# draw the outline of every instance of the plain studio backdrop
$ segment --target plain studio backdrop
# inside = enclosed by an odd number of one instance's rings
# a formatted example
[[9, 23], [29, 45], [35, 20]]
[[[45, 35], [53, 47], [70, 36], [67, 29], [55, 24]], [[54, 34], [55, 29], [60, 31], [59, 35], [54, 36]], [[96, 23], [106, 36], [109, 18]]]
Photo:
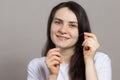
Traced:
[[[47, 20], [50, 12], [53, 7], [60, 2], [65, 1], [69, 1], [67, 0], [0, 0], [0, 80], [26, 80], [27, 74], [27, 67], [28, 63], [34, 58], [42, 56], [41, 55], [42, 50], [46, 41]], [[112, 63], [112, 68], [113, 80], [117, 80], [120, 79], [120, 75], [119, 71], [120, 65], [120, 41], [120, 35], [119, 37], [120, 31], [119, 33], [120, 27], [120, 0], [73, 0], [75, 1], [82, 5], [85, 9], [88, 15], [90, 21], [91, 29], [92, 27], [92, 32], [96, 34], [101, 45], [99, 51], [101, 51], [107, 54], [108, 54], [111, 59]]]

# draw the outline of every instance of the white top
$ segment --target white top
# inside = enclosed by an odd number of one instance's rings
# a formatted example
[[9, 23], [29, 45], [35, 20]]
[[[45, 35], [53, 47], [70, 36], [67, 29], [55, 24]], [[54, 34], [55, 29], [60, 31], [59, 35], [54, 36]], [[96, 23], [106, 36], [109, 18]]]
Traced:
[[[29, 64], [28, 67], [28, 73], [27, 80], [48, 80], [48, 78], [49, 74], [50, 74], [45, 62], [45, 57], [40, 57], [42, 58], [37, 58], [32, 60]], [[109, 57], [107, 57], [109, 56], [105, 54], [100, 52], [98, 52], [94, 55], [96, 56], [94, 58], [95, 66], [99, 80], [112, 80], [112, 76], [111, 65], [111, 61]], [[69, 68], [68, 64], [61, 64], [60, 67], [59, 74], [57, 80], [69, 80], [68, 73]]]

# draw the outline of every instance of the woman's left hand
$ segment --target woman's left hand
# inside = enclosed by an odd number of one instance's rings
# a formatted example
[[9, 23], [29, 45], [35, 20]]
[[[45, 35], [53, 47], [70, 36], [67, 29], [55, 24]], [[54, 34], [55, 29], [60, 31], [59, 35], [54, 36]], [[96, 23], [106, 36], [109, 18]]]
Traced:
[[83, 50], [84, 58], [85, 62], [89, 60], [93, 60], [94, 58], [94, 54], [95, 56], [96, 51], [99, 47], [100, 46], [97, 39], [96, 35], [92, 33], [89, 33], [85, 32], [84, 34], [84, 38], [85, 40], [83, 42], [82, 47], [83, 45]]

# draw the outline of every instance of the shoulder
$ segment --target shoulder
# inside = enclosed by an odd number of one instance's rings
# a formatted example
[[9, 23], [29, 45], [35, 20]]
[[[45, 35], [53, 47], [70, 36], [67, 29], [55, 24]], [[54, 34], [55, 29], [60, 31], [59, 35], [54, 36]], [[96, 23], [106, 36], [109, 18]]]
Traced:
[[98, 60], [102, 61], [106, 60], [111, 61], [109, 56], [106, 54], [102, 52], [96, 52], [95, 56], [94, 57], [94, 61], [98, 61]]
[[35, 58], [33, 59], [29, 62], [28, 67], [38, 67], [46, 65], [45, 64], [45, 57], [41, 57], [39, 58]]
[[44, 62], [45, 61], [45, 57], [41, 57], [39, 58], [35, 58], [30, 61], [30, 65], [31, 63], [35, 63]]
[[99, 80], [111, 80], [112, 72], [111, 61], [110, 57], [106, 54], [101, 52], [96, 52], [94, 59], [95, 65], [96, 70], [98, 75]]
[[28, 72], [31, 72], [38, 75], [41, 74], [43, 74], [48, 75], [49, 73], [49, 71], [45, 62], [45, 57], [40, 57], [42, 58], [36, 58], [30, 61], [28, 65]]
[[107, 67], [105, 68], [111, 68], [111, 61], [110, 57], [106, 54], [102, 52], [96, 52], [94, 59], [95, 64], [96, 68], [98, 68], [105, 67], [103, 68]]
[[45, 57], [40, 57], [42, 58], [36, 58], [34, 59], [29, 62], [27, 70], [28, 74], [28, 80], [34, 80], [32, 79], [37, 80], [43, 80], [43, 79], [47, 80], [48, 77], [47, 76], [49, 75], [49, 71], [45, 62]]

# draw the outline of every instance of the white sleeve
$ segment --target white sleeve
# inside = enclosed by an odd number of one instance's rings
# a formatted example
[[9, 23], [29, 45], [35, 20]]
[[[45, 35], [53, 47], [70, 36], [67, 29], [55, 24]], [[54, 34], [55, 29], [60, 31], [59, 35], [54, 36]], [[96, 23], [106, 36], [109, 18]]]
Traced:
[[35, 60], [32, 60], [28, 65], [28, 70], [27, 68], [28, 75], [27, 76], [27, 80], [43, 80], [41, 75], [39, 75], [39, 71], [37, 67], [37, 62], [36, 64]]
[[98, 65], [96, 66], [97, 68], [96, 67], [97, 71], [97, 72], [99, 80], [112, 80], [112, 75], [111, 62], [110, 58], [106, 55], [102, 56], [98, 61]]

